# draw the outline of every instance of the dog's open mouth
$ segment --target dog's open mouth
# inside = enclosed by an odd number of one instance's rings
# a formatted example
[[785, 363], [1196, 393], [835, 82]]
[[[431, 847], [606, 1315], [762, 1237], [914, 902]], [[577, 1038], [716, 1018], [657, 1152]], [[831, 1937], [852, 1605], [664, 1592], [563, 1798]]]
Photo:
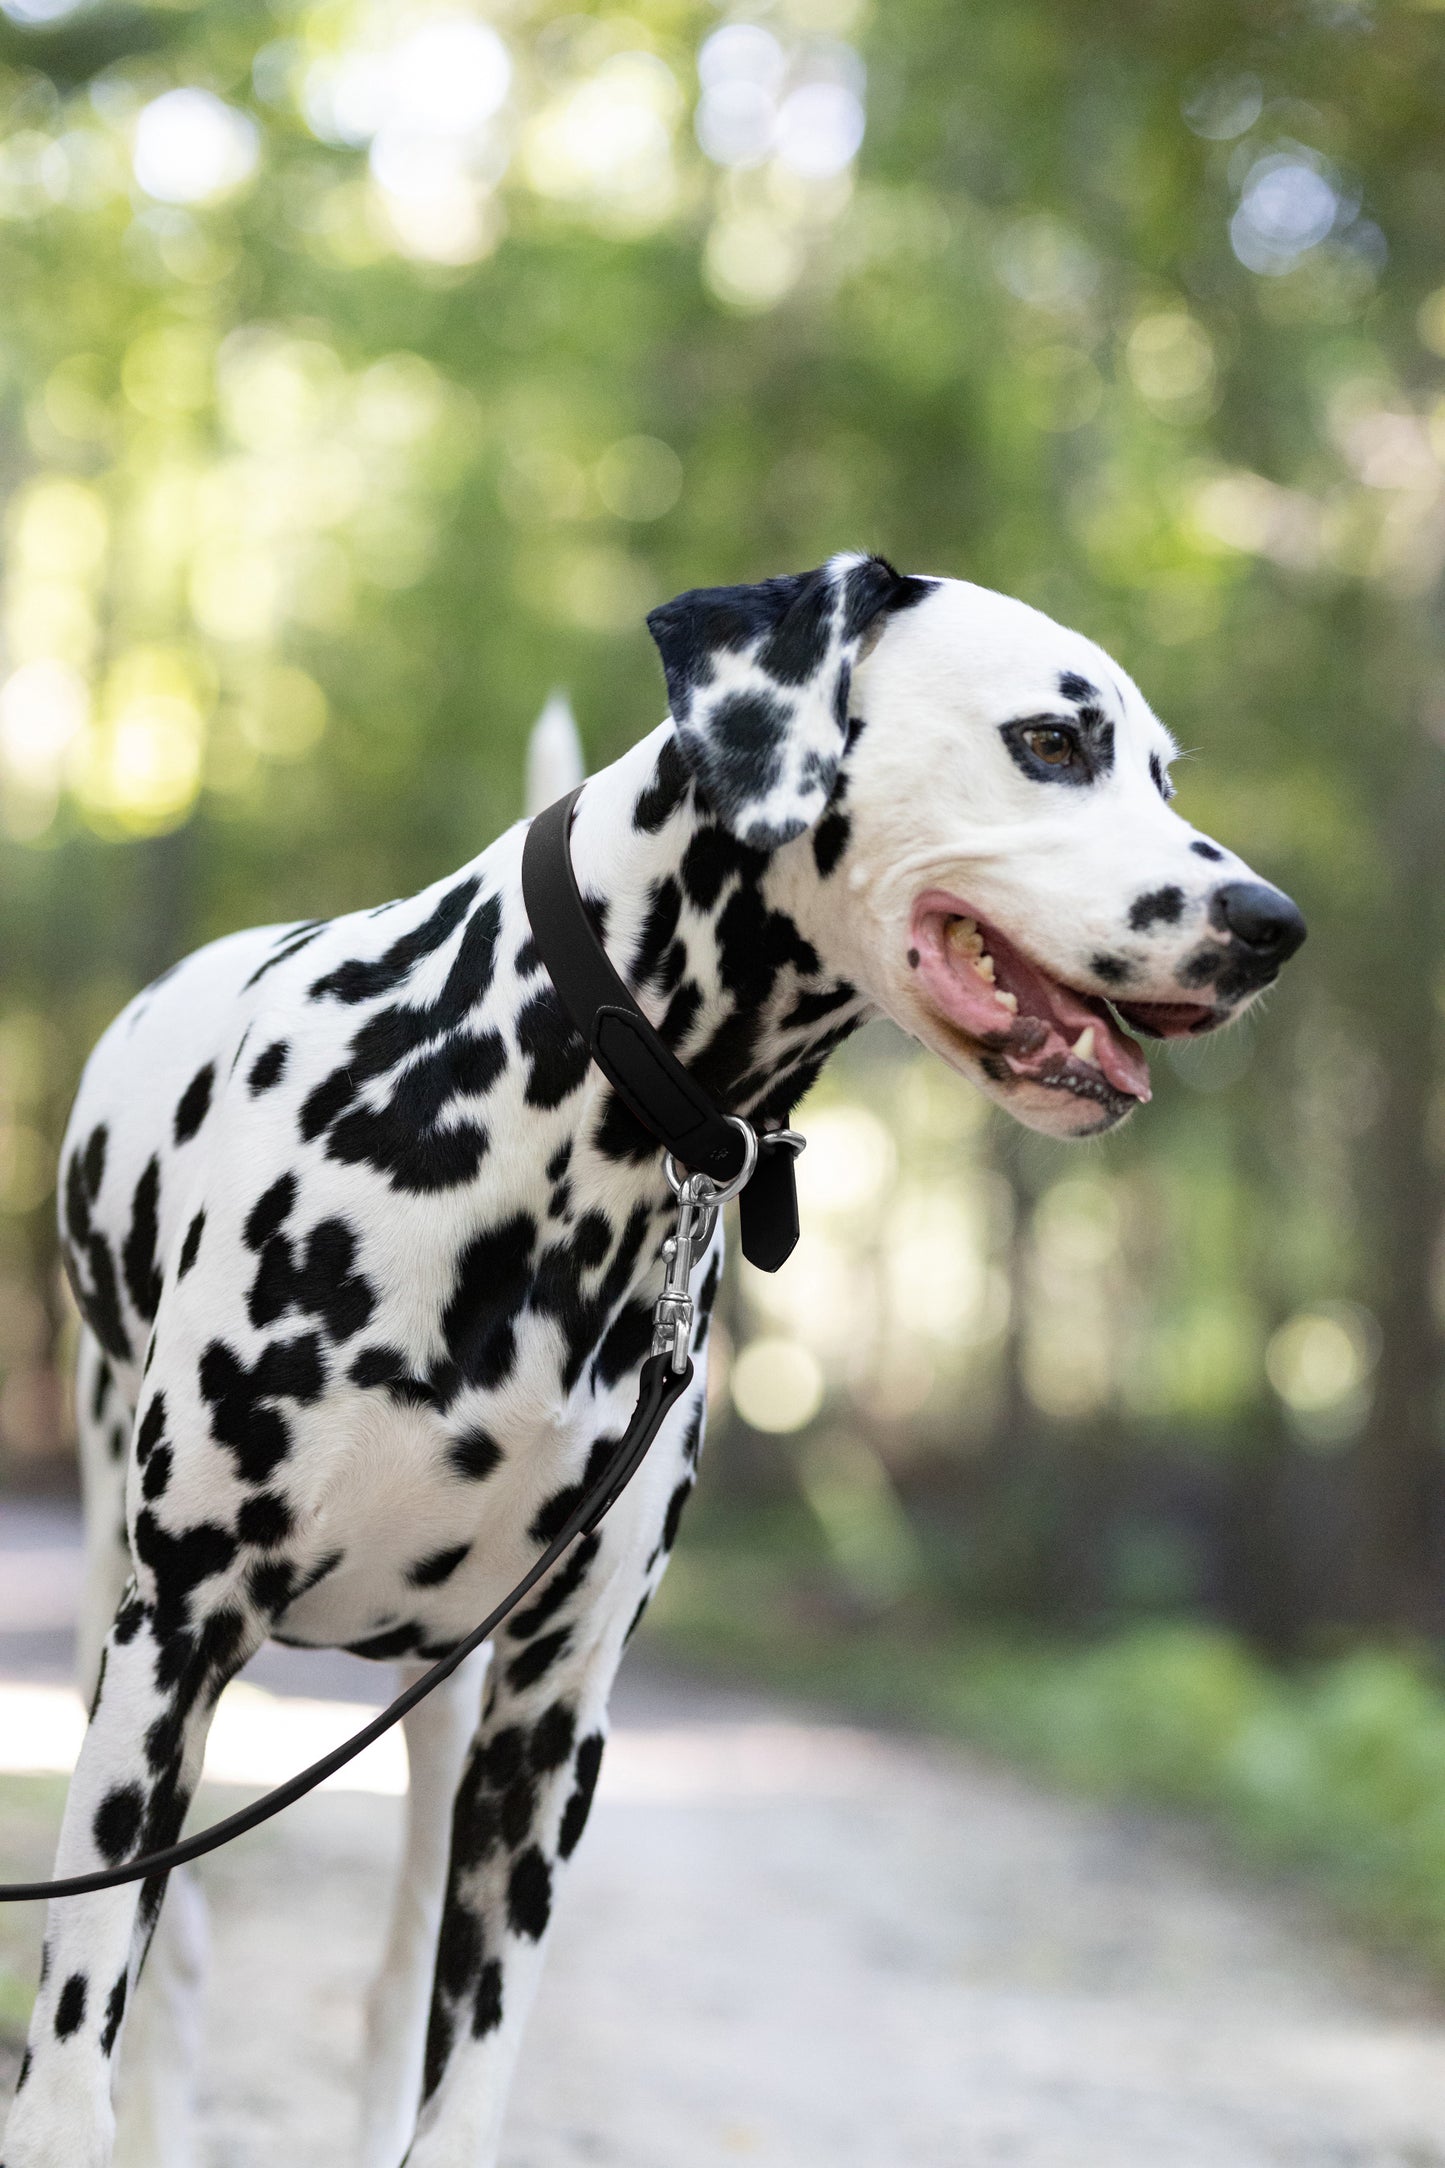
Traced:
[[912, 911], [910, 956], [930, 1004], [948, 1024], [978, 1044], [1001, 1082], [1010, 1077], [1124, 1106], [1129, 1102], [1147, 1102], [1151, 1095], [1147, 1061], [1139, 1044], [1120, 1027], [1120, 1016], [1148, 1036], [1166, 1038], [1197, 1032], [1217, 1019], [1213, 1007], [1185, 1002], [1113, 1004], [1070, 987], [1046, 972], [956, 897], [935, 890], [919, 898]]

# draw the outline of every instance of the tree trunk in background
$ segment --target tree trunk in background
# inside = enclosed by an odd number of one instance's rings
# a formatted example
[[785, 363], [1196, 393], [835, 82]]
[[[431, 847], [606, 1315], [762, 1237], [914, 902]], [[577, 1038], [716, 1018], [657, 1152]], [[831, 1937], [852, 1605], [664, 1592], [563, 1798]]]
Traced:
[[1435, 982], [1441, 955], [1441, 857], [1445, 823], [1445, 751], [1422, 731], [1404, 766], [1403, 784], [1387, 834], [1395, 905], [1380, 947], [1390, 949], [1390, 966], [1372, 976], [1370, 1005], [1360, 1007], [1382, 1059], [1385, 1092], [1366, 1157], [1364, 1190], [1370, 1255], [1378, 1272], [1378, 1313], [1383, 1339], [1370, 1418], [1356, 1453], [1359, 1523], [1354, 1608], [1362, 1621], [1436, 1630], [1445, 1614], [1440, 1528], [1442, 1472], [1437, 1417], [1441, 1338], [1433, 1300], [1432, 1267], [1442, 1208], [1442, 1179], [1430, 1147], [1438, 1031]]

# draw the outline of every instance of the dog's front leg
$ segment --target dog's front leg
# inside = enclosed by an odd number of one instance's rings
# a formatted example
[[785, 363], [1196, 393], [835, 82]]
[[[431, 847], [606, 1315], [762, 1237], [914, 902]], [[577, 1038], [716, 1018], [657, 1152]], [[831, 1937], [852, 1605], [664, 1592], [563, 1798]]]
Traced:
[[[446, 1883], [452, 1808], [466, 1753], [477, 1733], [487, 1653], [480, 1650], [404, 1719], [409, 1781], [403, 1853], [394, 1894], [385, 1958], [367, 2001], [361, 2168], [398, 2168], [415, 2126], [421, 2089], [428, 2006]], [[403, 1680], [409, 1685], [424, 1667], [407, 1666]]]
[[[211, 1710], [224, 1679], [250, 1654], [262, 1630], [229, 1608], [207, 1626], [158, 1633], [154, 1610], [128, 1590], [107, 1641], [98, 1695], [67, 1800], [56, 1863], [57, 1877], [86, 1872], [173, 1842], [199, 1775]], [[126, 2006], [165, 1892], [163, 1879], [53, 1901], [49, 1912], [40, 1990], [32, 2017], [28, 2049], [3, 2148], [3, 2168], [108, 2168], [115, 2138], [110, 2082]]]
[[541, 1968], [557, 1873], [574, 1850], [585, 1823], [602, 1757], [606, 1703], [627, 1623], [581, 1620], [574, 1654], [567, 1627], [499, 1644], [484, 1714], [457, 1791], [451, 1829], [451, 1855], [426, 2048], [422, 2113], [405, 2168], [494, 2168], [511, 2074]]

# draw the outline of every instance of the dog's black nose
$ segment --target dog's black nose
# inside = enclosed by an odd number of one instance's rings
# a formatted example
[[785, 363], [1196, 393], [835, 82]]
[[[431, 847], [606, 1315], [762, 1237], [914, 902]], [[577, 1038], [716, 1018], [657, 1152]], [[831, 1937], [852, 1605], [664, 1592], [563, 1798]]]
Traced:
[[1306, 923], [1294, 902], [1279, 890], [1260, 882], [1235, 882], [1222, 885], [1211, 898], [1210, 915], [1213, 923], [1254, 954], [1278, 968], [1299, 948], [1306, 936]]

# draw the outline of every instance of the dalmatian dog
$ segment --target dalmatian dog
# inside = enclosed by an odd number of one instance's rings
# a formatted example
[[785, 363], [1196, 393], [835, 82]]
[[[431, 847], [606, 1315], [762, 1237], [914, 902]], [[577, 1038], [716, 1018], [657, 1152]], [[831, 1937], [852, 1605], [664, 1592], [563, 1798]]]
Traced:
[[[528, 1568], [628, 1424], [672, 1211], [660, 1151], [591, 1065], [544, 972], [522, 906], [522, 823], [421, 895], [337, 920], [238, 933], [198, 952], [130, 1003], [86, 1068], [63, 1151], [62, 1233], [84, 1324], [79, 1395], [104, 1622], [90, 1633], [94, 1702], [58, 1845], [60, 1876], [126, 1860], [175, 1840], [198, 1779], [209, 1717], [224, 1684], [267, 1638], [416, 1666], [450, 1649]], [[806, 575], [684, 595], [652, 615], [672, 716], [584, 787], [571, 840], [579, 881], [606, 948], [663, 1037], [720, 1103], [760, 1123], [785, 1119], [835, 1046], [880, 1011], [1031, 1127], [1064, 1139], [1103, 1134], [1150, 1096], [1138, 1040], [1211, 1031], [1242, 1013], [1304, 936], [1294, 904], [1171, 809], [1171, 740], [1129, 678], [1097, 647], [1023, 604], [954, 579], [901, 576], [881, 558], [847, 554]], [[608, 1687], [675, 1540], [702, 1444], [707, 1316], [722, 1269], [720, 1232], [701, 1263], [696, 1376], [627, 1494], [470, 1665], [408, 1720], [412, 1788], [403, 1868], [366, 2053], [364, 2168], [490, 2168], [560, 1879], [582, 1836], [603, 1756]], [[137, 1998], [134, 2080], [115, 2069], [165, 1889], [156, 1879], [54, 1904], [24, 2073], [3, 2146], [4, 2168], [99, 2168], [122, 2156], [158, 2168], [193, 2157], [176, 2074], [187, 2062], [193, 1907], [168, 1908], [155, 1952], [164, 1992]]]

